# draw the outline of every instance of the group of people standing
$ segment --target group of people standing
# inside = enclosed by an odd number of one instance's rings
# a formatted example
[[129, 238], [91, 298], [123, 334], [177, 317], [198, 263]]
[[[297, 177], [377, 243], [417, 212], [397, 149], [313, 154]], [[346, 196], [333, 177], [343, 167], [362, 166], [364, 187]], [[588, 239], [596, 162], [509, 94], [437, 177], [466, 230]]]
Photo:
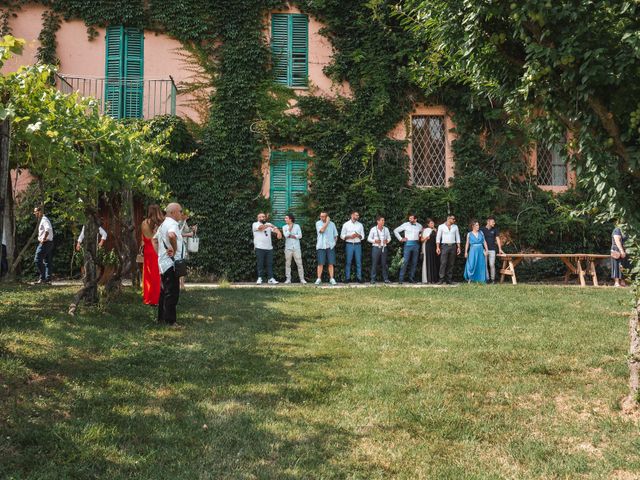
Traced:
[[[362, 270], [362, 244], [366, 241], [371, 244], [371, 283], [376, 284], [379, 270], [384, 283], [390, 283], [388, 267], [388, 246], [392, 239], [391, 233], [385, 225], [385, 217], [376, 216], [376, 223], [365, 237], [365, 228], [360, 221], [359, 212], [354, 210], [350, 215], [350, 219], [343, 224], [339, 234], [335, 224], [326, 212], [322, 211], [316, 224], [316, 251], [317, 265], [315, 285], [321, 285], [325, 266], [327, 267], [330, 284], [335, 285], [336, 246], [339, 238], [344, 242], [345, 254], [345, 283], [352, 281], [353, 267], [355, 263], [355, 281], [364, 282]], [[433, 219], [427, 219], [426, 228], [419, 224], [416, 214], [410, 214], [407, 221], [393, 230], [393, 235], [403, 246], [403, 260], [399, 275], [399, 284], [404, 283], [406, 277], [412, 283], [417, 283], [416, 274], [419, 257], [422, 250], [422, 283], [452, 284], [455, 259], [461, 254], [461, 239], [455, 216], [450, 214], [444, 223], [436, 228]], [[282, 229], [267, 221], [267, 214], [260, 212], [252, 226], [253, 240], [257, 262], [257, 284], [261, 284], [266, 280], [270, 285], [279, 283], [273, 275], [273, 236], [279, 239], [285, 238], [285, 283], [292, 283], [291, 268], [292, 260], [296, 262], [300, 283], [306, 283], [300, 242], [302, 231], [293, 214], [286, 214]], [[495, 218], [491, 215], [482, 229], [477, 221], [471, 222], [471, 230], [466, 238], [465, 253], [466, 262], [464, 279], [468, 281], [487, 283], [495, 281], [495, 266], [496, 252], [503, 253]]]
[[185, 244], [188, 239], [197, 235], [197, 225], [188, 226], [189, 213], [183, 210], [178, 203], [170, 203], [163, 213], [158, 205], [153, 204], [148, 207], [147, 214], [141, 225], [142, 241], [141, 249], [143, 268], [142, 282], [143, 288], [143, 300], [145, 304], [158, 307], [158, 322], [176, 325], [176, 309], [178, 302], [181, 288], [184, 288], [184, 276], [179, 274], [175, 266], [176, 262], [188, 260], [189, 251]]

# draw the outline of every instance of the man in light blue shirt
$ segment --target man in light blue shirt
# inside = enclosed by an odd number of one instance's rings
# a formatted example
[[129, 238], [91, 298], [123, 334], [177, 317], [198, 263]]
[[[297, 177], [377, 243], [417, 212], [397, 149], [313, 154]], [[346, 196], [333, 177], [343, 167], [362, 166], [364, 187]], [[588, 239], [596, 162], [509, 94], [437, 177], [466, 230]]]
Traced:
[[324, 264], [328, 265], [328, 269], [330, 278], [330, 284], [335, 286], [334, 271], [334, 266], [336, 261], [335, 248], [338, 236], [338, 232], [336, 226], [330, 219], [327, 212], [320, 212], [320, 220], [316, 222], [317, 240], [316, 248], [317, 250], [317, 262], [318, 260], [316, 285], [320, 285], [323, 271]]
[[295, 260], [297, 266], [299, 279], [301, 284], [306, 284], [302, 260], [300, 241], [302, 237], [302, 232], [300, 226], [295, 223], [295, 217], [291, 212], [285, 216], [285, 224], [282, 229], [282, 233], [285, 239], [285, 273], [286, 277], [285, 284], [291, 284], [291, 267], [292, 259]]

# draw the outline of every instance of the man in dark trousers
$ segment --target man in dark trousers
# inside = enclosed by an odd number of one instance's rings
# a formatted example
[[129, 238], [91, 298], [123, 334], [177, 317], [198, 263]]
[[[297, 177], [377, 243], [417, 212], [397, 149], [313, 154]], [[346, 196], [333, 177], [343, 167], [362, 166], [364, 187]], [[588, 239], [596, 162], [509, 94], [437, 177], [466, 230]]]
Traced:
[[436, 252], [440, 257], [439, 284], [443, 284], [446, 280], [446, 284], [452, 284], [452, 277], [455, 260], [457, 255], [460, 255], [461, 251], [460, 244], [461, 244], [459, 230], [455, 223], [456, 219], [454, 215], [449, 214], [446, 223], [439, 225], [436, 238]]
[[177, 317], [176, 309], [178, 304], [180, 288], [179, 283], [179, 278], [176, 274], [175, 267], [175, 261], [182, 259], [184, 251], [183, 242], [178, 221], [182, 218], [182, 207], [177, 203], [172, 203], [167, 206], [165, 219], [158, 229], [153, 239], [153, 244], [158, 256], [158, 262], [161, 275], [161, 289], [158, 307], [158, 322], [167, 324], [173, 327], [179, 327], [176, 323]]

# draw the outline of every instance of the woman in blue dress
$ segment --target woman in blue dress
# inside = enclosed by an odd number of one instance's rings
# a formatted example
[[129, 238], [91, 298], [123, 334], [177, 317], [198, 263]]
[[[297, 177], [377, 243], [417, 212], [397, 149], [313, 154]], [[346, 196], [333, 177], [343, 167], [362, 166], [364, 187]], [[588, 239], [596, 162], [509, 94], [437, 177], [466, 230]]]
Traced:
[[480, 230], [480, 226], [478, 220], [472, 220], [470, 225], [471, 229], [466, 238], [465, 254], [466, 262], [464, 274], [464, 278], [469, 282], [473, 282], [486, 283], [487, 273], [486, 256], [488, 252], [488, 248], [483, 234]]

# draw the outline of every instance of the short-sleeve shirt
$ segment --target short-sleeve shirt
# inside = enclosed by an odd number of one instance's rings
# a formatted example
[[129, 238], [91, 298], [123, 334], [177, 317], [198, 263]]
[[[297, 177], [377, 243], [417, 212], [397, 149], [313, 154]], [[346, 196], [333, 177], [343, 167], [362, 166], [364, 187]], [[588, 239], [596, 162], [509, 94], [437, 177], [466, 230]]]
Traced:
[[485, 240], [487, 243], [488, 250], [492, 251], [496, 251], [496, 239], [499, 235], [499, 231], [498, 227], [494, 227], [490, 229], [485, 226], [480, 229], [484, 236]]
[[269, 227], [262, 230], [258, 230], [263, 224], [260, 222], [255, 222], [252, 224], [253, 240], [254, 246], [256, 249], [267, 250], [273, 250], [272, 237], [273, 229]]
[[621, 237], [621, 243], [624, 248], [624, 243], [626, 239], [627, 238], [623, 236], [621, 229], [617, 227], [613, 230], [612, 235], [612, 241], [611, 250], [614, 251], [619, 251], [619, 250], [615, 242], [614, 237], [616, 235]]
[[[170, 217], [166, 217], [165, 219], [158, 229], [155, 236], [158, 241], [158, 263], [161, 274], [163, 274], [172, 267], [174, 266], [174, 261], [182, 259], [183, 249], [183, 241], [178, 222]], [[174, 233], [176, 236], [176, 240], [177, 248], [172, 259], [167, 253], [167, 247], [171, 246], [168, 236], [169, 233]]]

